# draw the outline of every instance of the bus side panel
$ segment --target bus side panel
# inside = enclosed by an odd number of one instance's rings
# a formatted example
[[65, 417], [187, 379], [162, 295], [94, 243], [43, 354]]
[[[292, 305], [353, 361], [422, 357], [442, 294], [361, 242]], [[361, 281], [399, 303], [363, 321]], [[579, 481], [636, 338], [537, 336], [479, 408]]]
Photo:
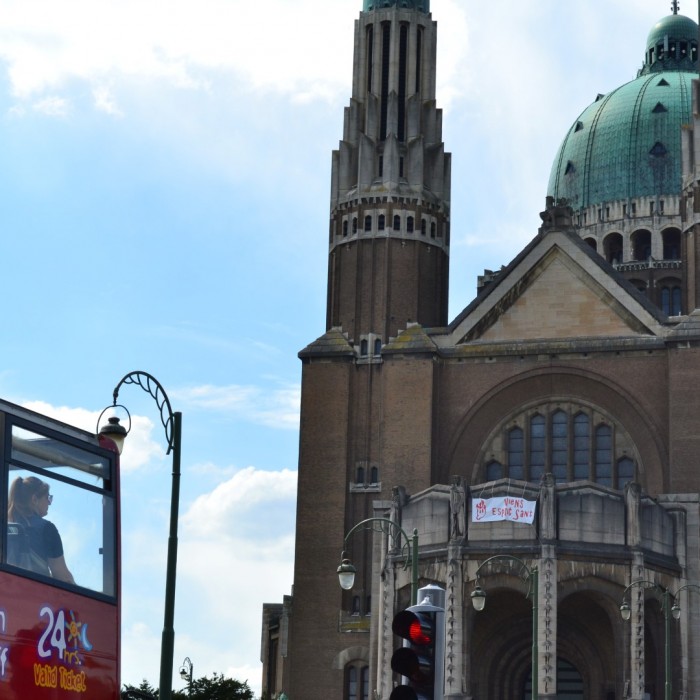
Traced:
[[117, 605], [101, 601], [0, 570], [0, 697], [4, 700], [69, 700], [119, 700], [118, 659], [119, 620]]

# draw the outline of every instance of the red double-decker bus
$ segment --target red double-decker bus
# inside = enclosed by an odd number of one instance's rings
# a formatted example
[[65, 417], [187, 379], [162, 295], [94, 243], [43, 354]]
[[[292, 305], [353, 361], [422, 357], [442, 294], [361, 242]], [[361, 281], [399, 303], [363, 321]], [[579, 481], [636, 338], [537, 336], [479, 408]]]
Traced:
[[4, 700], [118, 700], [120, 688], [120, 600], [119, 479], [118, 454], [111, 440], [93, 435], [0, 399], [0, 526], [2, 533], [0, 559], [0, 697]]

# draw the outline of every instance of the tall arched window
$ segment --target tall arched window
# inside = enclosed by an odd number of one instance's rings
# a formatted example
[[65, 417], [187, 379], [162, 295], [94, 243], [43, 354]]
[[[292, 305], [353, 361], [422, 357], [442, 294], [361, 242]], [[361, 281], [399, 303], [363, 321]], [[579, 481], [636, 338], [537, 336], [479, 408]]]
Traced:
[[551, 465], [552, 472], [557, 482], [565, 482], [567, 478], [568, 452], [568, 416], [564, 411], [558, 410], [552, 416]]
[[414, 217], [410, 216], [408, 217], [407, 218], [407, 232], [409, 233], [413, 233], [414, 231]]
[[595, 482], [607, 486], [612, 486], [612, 432], [610, 426], [603, 424], [596, 427], [595, 432]]
[[393, 216], [393, 229], [397, 231], [401, 230], [401, 220], [399, 215], [398, 214]]
[[515, 479], [524, 479], [524, 447], [523, 430], [517, 427], [510, 430], [508, 434], [508, 455], [509, 477]]
[[364, 228], [365, 232], [370, 232], [372, 229], [372, 216], [370, 215], [366, 215], [364, 221]]
[[385, 229], [385, 215], [381, 214], [378, 218], [378, 230], [380, 231], [384, 231]]
[[590, 455], [590, 420], [587, 414], [580, 412], [574, 416], [574, 433], [573, 456], [573, 476], [574, 480], [585, 480], [589, 479]]
[[621, 490], [624, 489], [625, 485], [634, 479], [634, 461], [628, 457], [624, 457], [617, 462], [616, 488]]
[[345, 687], [344, 700], [369, 700], [369, 666], [364, 662], [353, 662], [346, 667], [345, 674]]
[[530, 432], [529, 451], [530, 481], [539, 481], [543, 476], [545, 469], [545, 452], [546, 442], [545, 419], [543, 415], [534, 415], [530, 421]]
[[482, 478], [489, 482], [504, 478], [539, 482], [545, 474], [551, 474], [556, 483], [590, 480], [607, 487], [621, 489], [637, 475], [636, 449], [628, 433], [606, 413], [591, 406], [582, 406], [565, 399], [554, 399], [548, 403], [531, 406], [505, 418], [499, 426], [495, 426], [482, 448], [484, 458]]

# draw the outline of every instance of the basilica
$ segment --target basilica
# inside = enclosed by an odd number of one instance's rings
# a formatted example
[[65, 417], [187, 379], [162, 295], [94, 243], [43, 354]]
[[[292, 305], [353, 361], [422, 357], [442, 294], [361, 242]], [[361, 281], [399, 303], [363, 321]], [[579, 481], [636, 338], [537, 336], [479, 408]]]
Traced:
[[[326, 331], [301, 350], [302, 389], [294, 584], [288, 598], [264, 606], [262, 632], [263, 689], [269, 698], [296, 700], [387, 700], [400, 679], [391, 670], [393, 615], [412, 603], [416, 588], [432, 585], [443, 589], [445, 647], [439, 700], [647, 700], [700, 698], [700, 84], [698, 80], [698, 25], [673, 6], [640, 40], [641, 69], [625, 84], [583, 107], [555, 152], [539, 230], [514, 259], [480, 278], [479, 294], [454, 318], [448, 318], [451, 158], [442, 141], [442, 114], [435, 97], [437, 24], [427, 0], [366, 0], [355, 24], [352, 94], [345, 111], [340, 144], [332, 154]], [[343, 558], [357, 570], [353, 587], [343, 591], [335, 573]]]

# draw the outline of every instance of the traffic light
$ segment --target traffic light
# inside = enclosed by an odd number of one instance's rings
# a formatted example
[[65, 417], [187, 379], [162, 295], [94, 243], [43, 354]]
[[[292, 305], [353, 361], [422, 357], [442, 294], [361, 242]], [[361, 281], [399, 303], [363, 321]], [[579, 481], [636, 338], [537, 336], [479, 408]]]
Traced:
[[425, 602], [408, 608], [397, 613], [392, 624], [392, 631], [404, 640], [403, 646], [395, 650], [391, 659], [391, 669], [403, 677], [403, 684], [394, 688], [390, 696], [390, 700], [443, 700], [444, 654], [444, 609]]

